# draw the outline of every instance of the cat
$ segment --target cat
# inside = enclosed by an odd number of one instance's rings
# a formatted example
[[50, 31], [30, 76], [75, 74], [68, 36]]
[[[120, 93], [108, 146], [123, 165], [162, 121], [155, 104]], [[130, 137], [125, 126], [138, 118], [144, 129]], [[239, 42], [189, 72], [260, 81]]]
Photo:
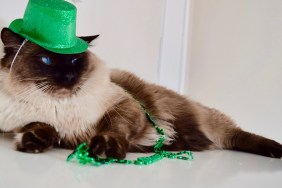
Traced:
[[[0, 129], [5, 132], [14, 132], [15, 150], [33, 153], [45, 152], [53, 147], [60, 147], [73, 149], [83, 142], [87, 142], [90, 148], [90, 156], [111, 157], [121, 159], [125, 158], [127, 152], [152, 152], [155, 143], [159, 136], [140, 105], [141, 102], [160, 127], [164, 130], [166, 137], [163, 149], [175, 151], [184, 150], [200, 151], [216, 149], [224, 149], [237, 150], [275, 158], [282, 158], [282, 145], [270, 139], [244, 131], [240, 128], [228, 117], [217, 110], [203, 105], [166, 88], [146, 82], [132, 73], [116, 69], [110, 69], [94, 54], [89, 51], [78, 54], [58, 54], [48, 51], [28, 40], [18, 54], [13, 65], [11, 64], [24, 39], [7, 28], [3, 28], [1, 32], [1, 39], [4, 45], [4, 55], [1, 60], [0, 71]], [[80, 37], [90, 44], [98, 36]]]

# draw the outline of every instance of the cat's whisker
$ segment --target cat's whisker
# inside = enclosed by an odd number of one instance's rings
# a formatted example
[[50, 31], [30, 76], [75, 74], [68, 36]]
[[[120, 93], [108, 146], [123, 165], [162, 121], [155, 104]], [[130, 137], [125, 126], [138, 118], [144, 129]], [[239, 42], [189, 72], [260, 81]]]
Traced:
[[18, 91], [17, 92], [15, 96], [16, 98], [20, 96], [24, 95], [29, 92], [29, 91], [34, 89], [36, 87], [32, 86], [28, 86], [30, 87], [24, 87], [22, 90]]
[[[110, 117], [108, 110], [106, 110], [106, 113], [110, 122], [111, 123], [107, 122], [111, 127], [113, 126], [111, 119], [111, 115]], [[106, 120], [107, 121], [107, 117]], [[104, 116], [105, 116], [105, 115], [104, 114]]]
[[[87, 98], [91, 96], [94, 97], [96, 96], [90, 94], [89, 92], [85, 91], [85, 88], [81, 86], [79, 86], [80, 90], [79, 88], [79, 92], [83, 94], [84, 96], [84, 98]], [[104, 105], [102, 104], [97, 100], [95, 99], [91, 101], [95, 103], [96, 110], [97, 109], [99, 111], [100, 111], [104, 108], [102, 106]], [[111, 116], [109, 114], [107, 110], [104, 112], [108, 115], [110, 122], [108, 122], [111, 127], [112, 125]], [[91, 139], [91, 135], [88, 135], [88, 138]], [[76, 109], [80, 111], [80, 108]]]
[[80, 79], [84, 81], [85, 80], [89, 80], [89, 77], [80, 77]]
[[80, 92], [87, 96], [88, 95], [90, 94], [84, 90], [86, 89], [83, 88], [83, 86], [79, 86], [79, 91], [77, 92]]
[[18, 48], [22, 45], [11, 44], [13, 45], [5, 45], [5, 48]]
[[24, 78], [19, 80], [20, 82], [25, 81], [49, 81], [45, 78]]
[[[106, 120], [107, 122], [110, 127], [112, 127], [113, 126], [110, 114], [109, 114], [108, 110], [105, 110], [105, 114], [106, 113], [103, 117], [107, 115], [110, 122], [107, 121], [107, 117]], [[98, 106], [101, 110], [102, 106], [99, 102], [98, 100], [94, 100], [96, 104], [96, 106]]]
[[21, 100], [31, 97], [33, 93], [38, 92], [36, 91], [40, 91], [38, 90], [45, 85], [47, 84], [44, 82], [42, 83], [41, 83], [37, 85], [33, 86], [35, 85], [28, 87], [30, 88], [25, 88], [16, 95], [15, 94], [15, 98], [17, 98]]
[[53, 87], [52, 86], [47, 84], [44, 88], [42, 88], [43, 93], [44, 92], [47, 92], [51, 90], [49, 89]]
[[16, 99], [23, 100], [29, 97], [32, 97], [32, 94], [38, 90], [38, 88], [36, 87], [31, 87], [31, 88], [20, 93], [15, 96]]
[[[128, 123], [131, 124], [132, 124], [134, 123], [124, 118], [118, 111], [119, 110], [126, 112], [127, 112], [127, 111], [120, 108], [116, 107], [107, 101], [104, 100], [101, 96], [97, 95], [95, 97], [102, 101], [110, 106], [110, 109], [109, 110], [113, 109], [116, 113]], [[121, 97], [116, 100], [118, 101], [123, 97]]]

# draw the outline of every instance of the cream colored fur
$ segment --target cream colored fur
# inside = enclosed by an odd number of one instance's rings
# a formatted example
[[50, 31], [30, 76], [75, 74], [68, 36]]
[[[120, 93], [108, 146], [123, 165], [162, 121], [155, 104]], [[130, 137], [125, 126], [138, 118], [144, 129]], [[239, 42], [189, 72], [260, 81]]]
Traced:
[[14, 85], [11, 81], [9, 72], [1, 71], [0, 78], [0, 128], [4, 131], [11, 131], [32, 122], [44, 122], [53, 126], [62, 138], [66, 137], [70, 138], [76, 135], [80, 135], [89, 130], [94, 131], [91, 128], [104, 114], [111, 105], [122, 99], [116, 95], [123, 93], [121, 89], [109, 81], [109, 71], [99, 59], [93, 55], [91, 60], [95, 62], [95, 69], [89, 79], [85, 83], [77, 95], [67, 98], [61, 98], [61, 99], [52, 97], [40, 90], [35, 90], [32, 92], [25, 92], [31, 88], [35, 88], [35, 86], [27, 86], [26, 89]]
[[[89, 77], [90, 77], [84, 84], [81, 89], [76, 95], [66, 98], [61, 98], [53, 97], [39, 89], [36, 89], [36, 85], [24, 85], [20, 82], [13, 82], [11, 78], [13, 74], [0, 68], [0, 130], [7, 131], [12, 131], [33, 122], [43, 122], [52, 125], [57, 131], [61, 139], [66, 138], [76, 143], [75, 137], [81, 137], [90, 139], [91, 136], [95, 135], [95, 125], [107, 112], [115, 104], [129, 95], [121, 88], [110, 81], [110, 70], [104, 65], [105, 64], [92, 53], [90, 59], [95, 65], [94, 70]], [[140, 145], [154, 145], [156, 140], [159, 136], [153, 127], [147, 130], [146, 133], [142, 139], [135, 141], [135, 144]], [[159, 124], [164, 130], [168, 136], [166, 142], [167, 143], [172, 140], [175, 133], [171, 124], [159, 120]], [[19, 139], [22, 137], [17, 137], [15, 138]]]

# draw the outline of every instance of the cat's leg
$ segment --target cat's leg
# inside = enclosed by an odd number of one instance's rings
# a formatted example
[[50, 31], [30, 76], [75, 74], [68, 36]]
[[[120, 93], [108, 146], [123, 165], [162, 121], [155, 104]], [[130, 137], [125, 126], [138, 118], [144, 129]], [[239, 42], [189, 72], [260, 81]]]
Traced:
[[209, 109], [205, 111], [207, 115], [206, 120], [202, 122], [201, 128], [207, 137], [212, 141], [217, 148], [229, 149], [247, 152], [274, 158], [282, 158], [282, 145], [275, 141], [258, 135], [247, 132], [236, 126], [236, 125], [230, 118], [218, 111], [213, 109]]
[[282, 156], [282, 145], [279, 143], [273, 140], [254, 134], [241, 130], [235, 130], [232, 136], [230, 138], [229, 136], [230, 142], [228, 149], [229, 148], [236, 150], [252, 153], [269, 157], [277, 158], [281, 158]]
[[100, 134], [92, 138], [90, 148], [90, 156], [94, 157], [98, 156], [103, 157], [112, 157], [120, 159], [126, 158], [125, 157], [129, 147], [129, 142], [123, 135], [119, 136], [115, 134], [105, 133], [104, 134]]
[[58, 142], [59, 137], [58, 134], [55, 129], [51, 126], [47, 124], [39, 122], [33, 122], [23, 127], [18, 130], [16, 130], [15, 140], [15, 144], [16, 150], [23, 152], [36, 153], [44, 152], [45, 151], [52, 148], [55, 143]]
[[125, 100], [114, 106], [105, 115], [96, 126], [96, 135], [92, 139], [90, 143], [90, 156], [95, 157], [97, 156], [102, 157], [112, 157], [121, 159], [125, 158], [126, 154], [130, 147], [130, 144], [136, 140], [141, 133], [145, 130], [147, 119], [145, 114], [140, 105], [135, 100], [125, 99]]

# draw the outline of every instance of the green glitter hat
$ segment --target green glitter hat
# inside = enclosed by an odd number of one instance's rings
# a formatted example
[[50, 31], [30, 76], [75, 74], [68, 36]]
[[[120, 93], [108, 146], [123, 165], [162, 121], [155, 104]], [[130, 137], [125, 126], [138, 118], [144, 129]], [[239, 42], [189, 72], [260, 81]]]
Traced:
[[89, 44], [76, 36], [76, 7], [70, 3], [63, 0], [29, 0], [28, 4], [25, 11], [23, 19], [17, 19], [12, 22], [9, 27], [12, 31], [29, 40], [48, 50], [56, 53], [65, 54], [72, 54], [81, 53], [87, 50]]

